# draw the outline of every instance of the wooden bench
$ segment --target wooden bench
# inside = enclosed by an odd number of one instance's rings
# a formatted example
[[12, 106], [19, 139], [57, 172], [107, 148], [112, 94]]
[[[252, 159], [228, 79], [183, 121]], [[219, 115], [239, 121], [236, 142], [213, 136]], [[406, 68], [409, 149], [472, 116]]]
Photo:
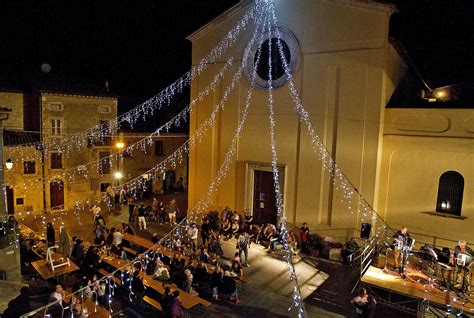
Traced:
[[[98, 271], [101, 275], [105, 276], [109, 276], [111, 273], [106, 270], [102, 268]], [[120, 279], [115, 276], [111, 276], [115, 283], [115, 284], [120, 285], [122, 285], [122, 283]]]
[[157, 301], [147, 296], [144, 296], [143, 299], [144, 301], [153, 307], [157, 310], [161, 312], [163, 311], [161, 304]]
[[128, 254], [134, 257], [136, 257], [139, 253], [131, 248], [127, 247], [123, 247], [123, 250]]

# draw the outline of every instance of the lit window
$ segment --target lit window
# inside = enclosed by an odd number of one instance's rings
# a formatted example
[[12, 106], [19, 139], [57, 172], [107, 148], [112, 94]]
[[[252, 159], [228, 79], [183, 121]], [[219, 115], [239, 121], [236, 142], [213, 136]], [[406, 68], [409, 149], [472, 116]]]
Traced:
[[50, 154], [51, 164], [51, 169], [62, 169], [62, 153], [58, 152], [54, 152]]
[[99, 167], [99, 173], [102, 174], [110, 174], [110, 152], [99, 152], [99, 160], [100, 158]]
[[35, 174], [35, 161], [24, 161], [24, 174]]
[[60, 136], [62, 132], [62, 120], [60, 119], [51, 119], [51, 135], [54, 136]]
[[49, 109], [52, 111], [62, 111], [63, 109], [63, 105], [60, 103], [50, 103], [49, 105]]
[[164, 147], [163, 141], [155, 141], [155, 156], [162, 156], [164, 152], [164, 148], [163, 145]]
[[102, 105], [98, 106], [98, 113], [111, 113], [111, 107], [107, 105]]
[[438, 212], [456, 215], [459, 216], [461, 215], [462, 202], [463, 197], [464, 181], [463, 176], [459, 173], [455, 171], [447, 171], [440, 176], [439, 183], [437, 202], [436, 211]]

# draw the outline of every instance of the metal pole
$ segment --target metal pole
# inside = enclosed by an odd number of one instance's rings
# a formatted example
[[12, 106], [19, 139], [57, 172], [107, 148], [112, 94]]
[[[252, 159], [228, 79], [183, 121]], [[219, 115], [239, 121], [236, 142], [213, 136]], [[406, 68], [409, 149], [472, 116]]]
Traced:
[[11, 113], [12, 109], [5, 107], [0, 107], [0, 158], [2, 161], [0, 165], [0, 179], [3, 184], [3, 189], [2, 193], [3, 197], [0, 201], [0, 215], [8, 215], [7, 206], [6, 183], [4, 171], [5, 163], [3, 152], [4, 148], [4, 139], [3, 141], [4, 133], [3, 122], [8, 119], [10, 113]]
[[45, 182], [46, 184], [45, 175], [45, 156], [43, 143], [41, 143], [40, 148], [41, 152], [41, 156], [42, 174], [42, 185], [43, 203], [43, 213], [46, 214], [46, 187]]
[[0, 215], [6, 215], [10, 212], [8, 211], [7, 210], [7, 188], [4, 171], [4, 161], [5, 163], [3, 152], [4, 144], [3, 139], [4, 133], [3, 122], [4, 121], [0, 120], [0, 157], [2, 161], [0, 167], [0, 179], [3, 184], [3, 198], [0, 202]]

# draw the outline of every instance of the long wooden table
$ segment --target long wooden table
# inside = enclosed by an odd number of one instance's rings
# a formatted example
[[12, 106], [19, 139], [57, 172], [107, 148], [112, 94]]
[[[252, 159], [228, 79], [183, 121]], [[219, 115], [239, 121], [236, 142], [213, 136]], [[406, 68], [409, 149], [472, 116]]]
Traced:
[[[75, 297], [83, 300], [83, 307], [87, 308], [88, 317], [101, 318], [108, 318], [110, 317], [109, 312], [109, 310], [104, 307], [100, 305], [96, 305], [95, 301], [86, 297], [82, 297], [78, 294], [76, 294]], [[72, 294], [72, 290], [68, 288], [66, 291], [68, 293], [65, 298], [65, 302], [70, 302], [73, 295]]]
[[[180, 290], [180, 298], [182, 302], [183, 307], [187, 309], [193, 308], [195, 306], [200, 304], [206, 307], [211, 303], [197, 296], [192, 295], [184, 291], [179, 288], [174, 284], [170, 285], [170, 287], [175, 290]], [[162, 282], [154, 280], [151, 276], [144, 273], [140, 271], [140, 276], [142, 279], [144, 284], [147, 288], [151, 288], [159, 293], [163, 296], [165, 288]], [[104, 262], [116, 269], [122, 268], [130, 262], [122, 259], [118, 259], [112, 256], [108, 256], [103, 258], [103, 262]]]
[[69, 259], [70, 265], [66, 265], [58, 267], [53, 271], [51, 268], [50, 263], [43, 259], [40, 260], [36, 261], [35, 261], [31, 263], [31, 264], [35, 270], [39, 273], [41, 277], [45, 280], [58, 276], [63, 275], [79, 270], [79, 268], [75, 263], [70, 260]]
[[[151, 249], [155, 252], [157, 252], [171, 259], [176, 255], [180, 259], [184, 258], [188, 263], [191, 261], [189, 257], [179, 252], [173, 251], [165, 247], [161, 246], [154, 246], [155, 244], [148, 240], [144, 238], [126, 233], [123, 239], [135, 245], [140, 246], [146, 249]], [[240, 277], [242, 276], [235, 276], [234, 279], [242, 283], [246, 284], [250, 283], [250, 279], [246, 276]], [[210, 275], [214, 271], [215, 267], [214, 265], [206, 263], [202, 263], [205, 265], [206, 270]], [[195, 259], [193, 259], [192, 262], [194, 266], [197, 266], [199, 262]]]

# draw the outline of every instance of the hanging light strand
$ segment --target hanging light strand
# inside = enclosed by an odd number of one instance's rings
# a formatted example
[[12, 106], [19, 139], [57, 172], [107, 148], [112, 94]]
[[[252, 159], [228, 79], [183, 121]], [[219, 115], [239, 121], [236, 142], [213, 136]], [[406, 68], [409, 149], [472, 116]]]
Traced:
[[[207, 193], [200, 199], [196, 205], [190, 212], [188, 216], [189, 224], [198, 221], [199, 216], [203, 214], [212, 201], [216, 192], [227, 173], [233, 160], [233, 159], [237, 152], [237, 144], [240, 137], [246, 121], [255, 85], [256, 73], [256, 69], [254, 68], [251, 78], [251, 82], [247, 94], [243, 109], [240, 115], [238, 124], [235, 130], [234, 136], [231, 142], [231, 144], [226, 154], [223, 162], [212, 181], [210, 182]], [[264, 38], [264, 33], [267, 22], [265, 18], [262, 24], [262, 28], [259, 41], [259, 48], [257, 52], [256, 65], [259, 63], [261, 54], [261, 48]], [[253, 42], [251, 41], [244, 52], [244, 56], [242, 60], [241, 69], [244, 67], [251, 49]]]
[[273, 95], [272, 62], [272, 39], [271, 24], [269, 21], [268, 26], [268, 97], [269, 121], [272, 161], [272, 168], [277, 211], [279, 227], [283, 238], [283, 248], [286, 255], [285, 257], [290, 277], [294, 284], [292, 300], [293, 300], [292, 306], [288, 309], [296, 308], [298, 318], [306, 317], [306, 313], [302, 299], [296, 271], [293, 261], [292, 252], [288, 242], [288, 231], [283, 202], [280, 186], [280, 182], [278, 166], [278, 158], [276, 146], [275, 129], [274, 102]]
[[[256, 1], [243, 16], [209, 54], [176, 81], [158, 94], [131, 110], [106, 123], [101, 123], [83, 131], [64, 137], [43, 139], [43, 142], [27, 144], [31, 146], [40, 146], [44, 148], [46, 155], [51, 151], [58, 151], [67, 155], [75, 149], [80, 150], [89, 143], [94, 140], [99, 142], [109, 136], [115, 136], [116, 132], [120, 127], [122, 123], [128, 123], [132, 129], [139, 121], [144, 120], [162, 107], [170, 104], [174, 95], [183, 91], [184, 87], [189, 86], [194, 79], [207, 69], [208, 66], [215, 63], [218, 59], [225, 52], [235, 43], [239, 36], [247, 27], [250, 21], [254, 21], [255, 25], [260, 18], [263, 7], [263, 1]], [[20, 153], [20, 157], [25, 158], [25, 154], [24, 145], [19, 147], [11, 146], [11, 153]]]

